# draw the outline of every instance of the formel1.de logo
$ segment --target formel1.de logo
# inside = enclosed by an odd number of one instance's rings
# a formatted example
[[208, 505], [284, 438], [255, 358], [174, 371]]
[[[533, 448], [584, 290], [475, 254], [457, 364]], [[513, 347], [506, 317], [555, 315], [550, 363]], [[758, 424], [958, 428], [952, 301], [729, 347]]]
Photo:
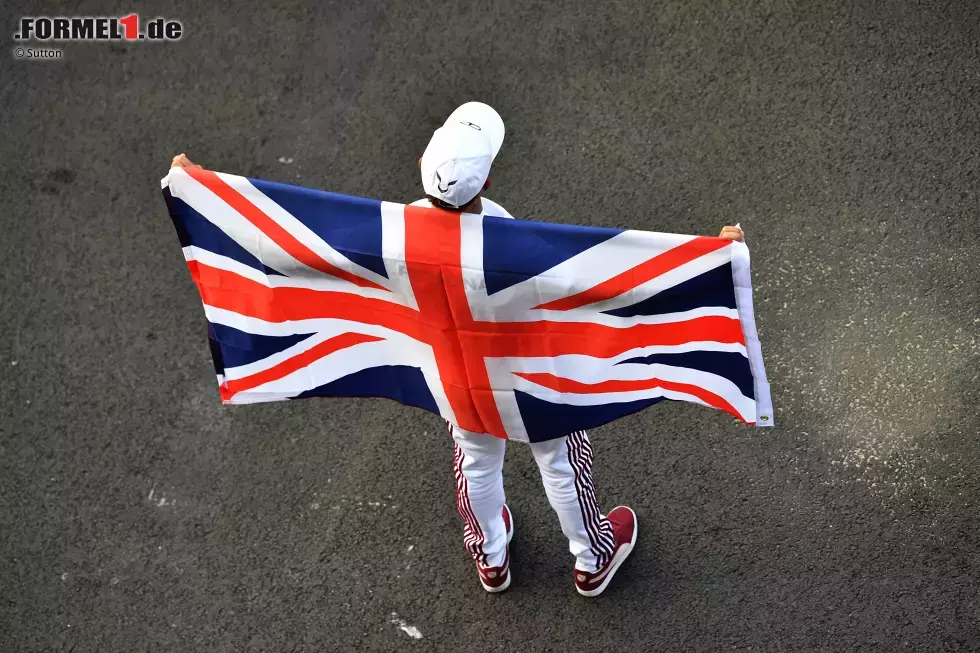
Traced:
[[123, 17], [97, 17], [93, 16], [69, 17], [28, 16], [20, 18], [19, 31], [14, 34], [14, 39], [20, 41], [32, 40], [39, 41], [92, 41], [137, 40], [171, 41], [180, 39], [183, 33], [183, 27], [180, 21], [156, 17], [141, 25], [139, 15], [134, 13]]

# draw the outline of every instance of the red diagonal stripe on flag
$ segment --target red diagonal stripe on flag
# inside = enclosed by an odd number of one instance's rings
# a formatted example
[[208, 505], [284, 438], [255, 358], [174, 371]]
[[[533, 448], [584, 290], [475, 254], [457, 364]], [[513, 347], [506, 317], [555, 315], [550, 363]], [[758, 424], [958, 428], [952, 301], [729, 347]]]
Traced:
[[684, 264], [729, 245], [731, 241], [725, 239], [710, 237], [697, 237], [690, 241], [662, 253], [647, 261], [589, 289], [574, 295], [536, 306], [535, 309], [565, 311], [596, 303], [616, 297]]
[[327, 340], [272, 367], [257, 373], [238, 379], [226, 381], [222, 386], [229, 398], [236, 393], [254, 388], [261, 385], [280, 379], [332, 353], [358, 344], [383, 340], [383, 338], [365, 334], [355, 333], [346, 333]]
[[430, 339], [430, 332], [438, 332], [440, 327], [428, 325], [420, 321], [418, 313], [412, 309], [379, 299], [368, 298], [350, 293], [290, 287], [273, 288], [232, 272], [209, 266], [198, 261], [188, 260], [187, 265], [205, 305], [230, 311], [241, 315], [275, 323], [311, 319], [334, 318], [358, 321], [368, 324], [375, 324], [398, 331], [424, 342]]
[[272, 219], [235, 189], [226, 183], [214, 172], [198, 168], [184, 168], [190, 176], [210, 190], [240, 214], [295, 259], [312, 268], [324, 273], [344, 280], [361, 287], [388, 290], [382, 286], [342, 269], [325, 260]]
[[591, 384], [560, 377], [546, 373], [529, 373], [515, 372], [514, 374], [543, 387], [564, 393], [589, 394], [640, 391], [658, 388], [687, 394], [697, 397], [709, 405], [729, 413], [739, 419], [745, 421], [737, 410], [724, 398], [697, 385], [674, 382], [654, 378], [642, 380], [610, 380]]

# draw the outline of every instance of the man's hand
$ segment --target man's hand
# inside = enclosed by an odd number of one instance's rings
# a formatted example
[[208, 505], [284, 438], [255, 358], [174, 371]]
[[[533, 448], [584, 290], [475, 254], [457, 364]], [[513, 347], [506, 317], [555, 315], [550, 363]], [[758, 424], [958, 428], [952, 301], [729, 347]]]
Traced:
[[194, 163], [188, 159], [184, 153], [182, 153], [172, 158], [171, 168], [179, 167], [184, 168], [202, 168], [202, 166]]
[[739, 242], [744, 242], [744, 234], [739, 226], [725, 226], [718, 237]]

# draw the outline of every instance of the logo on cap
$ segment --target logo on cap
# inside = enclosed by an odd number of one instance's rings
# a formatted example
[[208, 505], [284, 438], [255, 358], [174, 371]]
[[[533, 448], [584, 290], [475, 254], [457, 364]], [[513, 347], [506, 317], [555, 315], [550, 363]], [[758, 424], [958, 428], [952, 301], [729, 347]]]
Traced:
[[436, 170], [436, 176], [438, 180], [437, 186], [440, 191], [444, 193], [448, 191], [451, 186], [457, 183], [458, 180], [454, 180], [447, 183], [446, 188], [442, 188], [442, 182], [441, 175]]
[[474, 123], [466, 121], [460, 121], [460, 124], [473, 128], [479, 131], [482, 131], [482, 128]]

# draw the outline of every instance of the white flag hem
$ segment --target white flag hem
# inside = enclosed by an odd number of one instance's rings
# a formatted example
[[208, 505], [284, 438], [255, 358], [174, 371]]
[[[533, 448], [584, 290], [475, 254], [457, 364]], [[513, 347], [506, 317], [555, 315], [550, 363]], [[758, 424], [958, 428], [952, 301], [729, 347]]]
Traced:
[[756, 426], [760, 427], [775, 426], [769, 383], [767, 379], [762, 356], [761, 345], [755, 325], [749, 251], [744, 243], [732, 242], [732, 271], [736, 303], [748, 355], [751, 371], [753, 376], [756, 406]]

